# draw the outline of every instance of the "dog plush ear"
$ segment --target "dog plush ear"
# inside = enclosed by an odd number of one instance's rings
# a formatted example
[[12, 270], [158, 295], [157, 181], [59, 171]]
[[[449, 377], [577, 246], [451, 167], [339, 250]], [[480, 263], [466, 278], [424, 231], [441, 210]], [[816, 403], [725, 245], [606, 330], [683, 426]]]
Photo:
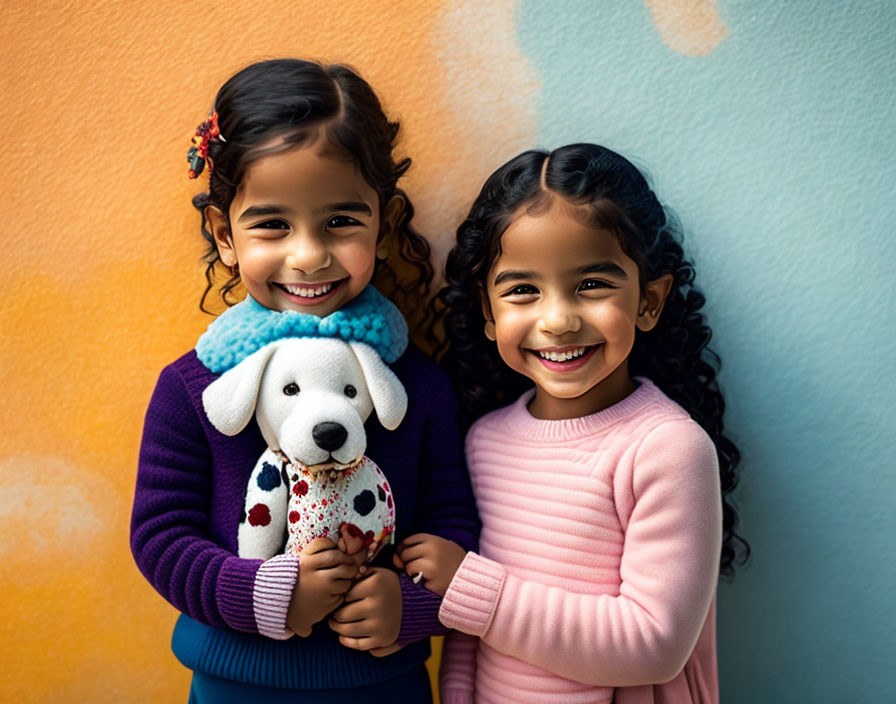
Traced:
[[244, 429], [254, 413], [262, 377], [269, 360], [278, 347], [278, 342], [273, 342], [247, 357], [234, 367], [227, 371], [205, 389], [202, 396], [203, 404], [207, 416], [212, 425], [224, 435], [233, 436]]
[[406, 392], [402, 384], [373, 348], [363, 343], [349, 342], [362, 368], [377, 416], [384, 427], [390, 430], [395, 429], [401, 423], [407, 410], [408, 400]]

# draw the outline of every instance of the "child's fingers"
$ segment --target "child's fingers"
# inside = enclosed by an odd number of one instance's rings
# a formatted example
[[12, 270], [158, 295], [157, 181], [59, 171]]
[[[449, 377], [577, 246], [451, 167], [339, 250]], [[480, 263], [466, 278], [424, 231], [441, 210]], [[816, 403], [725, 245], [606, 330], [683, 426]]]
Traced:
[[302, 627], [296, 628], [291, 629], [299, 636], [303, 638], [309, 637], [312, 631], [311, 626], [306, 626]]
[[336, 544], [328, 538], [319, 537], [312, 540], [301, 552], [301, 556], [315, 555], [329, 550], [333, 550], [337, 548]]
[[404, 569], [408, 576], [413, 577], [421, 573], [431, 578], [433, 575], [433, 563], [423, 558], [420, 558], [407, 562]]
[[363, 568], [366, 558], [366, 554], [362, 552], [352, 555], [348, 555], [349, 564], [353, 566], [356, 572], [358, 572]]
[[399, 645], [396, 643], [389, 646], [384, 647], [380, 648], [373, 648], [369, 651], [372, 656], [379, 657], [384, 657], [389, 655], [400, 650], [403, 646]]
[[400, 552], [407, 548], [424, 543], [433, 536], [423, 533], [417, 533], [405, 539], [396, 547], [396, 551]]
[[364, 546], [364, 542], [361, 536], [352, 534], [352, 530], [348, 526], [344, 525], [340, 527], [340, 549], [351, 555], [362, 551]]
[[360, 637], [340, 636], [339, 639], [340, 643], [345, 646], [356, 650], [365, 651], [372, 649], [375, 645], [374, 640], [370, 637]]
[[424, 558], [429, 556], [431, 552], [427, 543], [421, 543], [408, 547], [401, 552], [400, 556], [402, 561], [406, 564], [414, 560]]
[[347, 602], [331, 615], [331, 619], [339, 623], [347, 623], [365, 619], [368, 615], [369, 608], [361, 600], [357, 600], [352, 602]]
[[371, 582], [371, 578], [376, 574], [376, 568], [367, 568], [364, 572], [360, 572], [355, 580], [349, 596], [352, 602], [370, 595], [375, 592], [375, 580]]
[[349, 568], [352, 574], [356, 572], [358, 567], [352, 559], [352, 558], [334, 547], [333, 549], [322, 551], [307, 556], [300, 562], [300, 570], [328, 570], [343, 566]]
[[333, 567], [325, 568], [319, 570], [323, 576], [332, 582], [342, 582], [346, 583], [349, 589], [352, 585], [357, 574], [357, 568], [351, 564], [341, 564]]
[[393, 564], [399, 569], [404, 569], [405, 565], [404, 561], [401, 558], [397, 551], [393, 555]]
[[355, 638], [361, 638], [370, 636], [370, 623], [366, 620], [344, 622], [333, 619], [330, 619], [329, 624], [332, 630], [340, 635]]
[[354, 564], [359, 567], [364, 564], [367, 560], [371, 558], [379, 546], [378, 542], [374, 542], [365, 550], [362, 542], [361, 549], [353, 553], [349, 551], [347, 554], [348, 559]]
[[334, 609], [341, 604], [344, 603], [345, 596], [351, 586], [351, 582], [349, 581], [346, 583], [342, 583], [334, 582], [331, 586], [332, 591], [329, 596], [332, 604], [332, 608]]

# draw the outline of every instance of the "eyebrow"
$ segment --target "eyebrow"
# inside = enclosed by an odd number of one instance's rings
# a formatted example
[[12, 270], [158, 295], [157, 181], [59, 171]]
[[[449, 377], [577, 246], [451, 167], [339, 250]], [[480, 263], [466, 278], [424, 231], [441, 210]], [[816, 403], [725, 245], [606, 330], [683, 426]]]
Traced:
[[[337, 211], [358, 213], [372, 216], [372, 208], [367, 204], [360, 201], [347, 201], [328, 204], [319, 209], [320, 213], [334, 212]], [[258, 205], [247, 208], [238, 218], [239, 222], [256, 217], [274, 215], [282, 215], [286, 213], [286, 209], [277, 205]]]
[[593, 263], [577, 270], [579, 274], [604, 274], [616, 277], [625, 280], [629, 279], [626, 273], [617, 263], [607, 261]]
[[530, 280], [539, 278], [539, 276], [536, 272], [516, 270], [506, 270], [497, 275], [493, 283], [494, 286], [498, 286], [504, 283], [513, 281]]
[[273, 205], [261, 205], [259, 206], [251, 206], [241, 213], [237, 220], [241, 222], [248, 219], [260, 216], [275, 215], [280, 215], [284, 213], [284, 209], [279, 206]]
[[346, 202], [342, 202], [329, 204], [321, 208], [321, 212], [343, 211], [361, 213], [370, 216], [372, 215], [372, 210], [368, 204], [360, 201], [350, 201]]
[[[628, 280], [627, 274], [618, 264], [608, 261], [596, 262], [574, 270], [571, 273], [578, 275], [589, 274], [602, 274], [612, 276], [624, 280]], [[493, 285], [498, 286], [504, 283], [518, 281], [532, 280], [540, 278], [540, 274], [534, 271], [514, 270], [508, 270], [500, 273], [494, 279]]]

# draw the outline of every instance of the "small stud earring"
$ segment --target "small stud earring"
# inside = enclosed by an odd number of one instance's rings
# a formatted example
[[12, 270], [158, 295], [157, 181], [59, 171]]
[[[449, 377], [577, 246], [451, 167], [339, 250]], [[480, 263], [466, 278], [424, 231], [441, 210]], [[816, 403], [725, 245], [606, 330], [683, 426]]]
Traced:
[[489, 320], [485, 322], [484, 329], [484, 333], [487, 338], [492, 341], [496, 341], [496, 330], [495, 323]]
[[377, 259], [382, 261], [388, 259], [388, 248], [384, 243], [379, 245], [378, 245], [375, 251], [375, 255]]

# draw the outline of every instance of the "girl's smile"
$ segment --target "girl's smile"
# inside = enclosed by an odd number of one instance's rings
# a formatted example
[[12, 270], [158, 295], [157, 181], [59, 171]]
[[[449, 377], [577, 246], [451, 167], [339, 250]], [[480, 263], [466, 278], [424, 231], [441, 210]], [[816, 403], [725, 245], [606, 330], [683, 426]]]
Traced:
[[591, 224], [588, 210], [574, 206], [555, 196], [537, 216], [523, 209], [501, 235], [501, 253], [488, 274], [484, 312], [494, 326], [493, 336], [504, 363], [535, 382], [536, 392], [529, 411], [538, 418], [567, 418], [588, 415], [618, 402], [634, 390], [635, 384], [629, 377], [628, 358], [634, 344], [636, 328], [649, 329], [651, 319], [641, 314], [661, 307], [663, 295], [657, 295], [655, 282], [650, 282], [642, 296], [638, 266], [623, 251], [616, 235]]
[[547, 348], [536, 350], [528, 350], [532, 353], [536, 354], [543, 365], [550, 370], [563, 373], [576, 370], [587, 362], [597, 349], [599, 345], [589, 345], [587, 346], [572, 346], [561, 348]]
[[294, 284], [274, 282], [274, 285], [282, 290], [286, 297], [298, 306], [315, 306], [323, 303], [330, 297], [334, 296], [347, 279], [344, 278], [336, 281], [323, 282], [318, 284], [304, 283]]

